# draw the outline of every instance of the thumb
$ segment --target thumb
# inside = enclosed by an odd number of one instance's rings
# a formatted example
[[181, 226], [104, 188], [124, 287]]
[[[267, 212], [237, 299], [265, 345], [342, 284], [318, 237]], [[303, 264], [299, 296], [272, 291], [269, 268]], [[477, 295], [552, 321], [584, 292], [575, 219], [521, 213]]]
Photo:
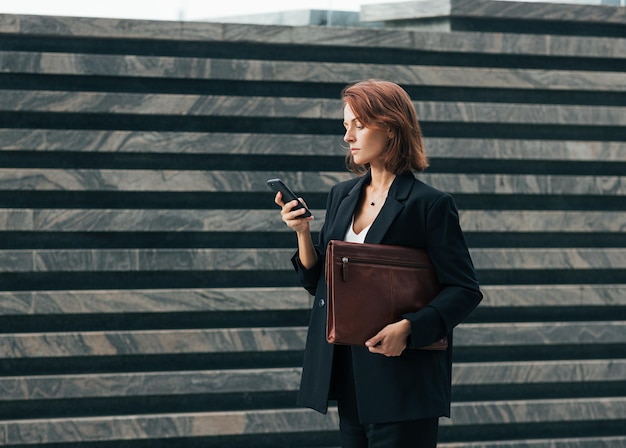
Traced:
[[365, 342], [366, 347], [375, 347], [381, 343], [382, 343], [383, 338], [380, 332]]

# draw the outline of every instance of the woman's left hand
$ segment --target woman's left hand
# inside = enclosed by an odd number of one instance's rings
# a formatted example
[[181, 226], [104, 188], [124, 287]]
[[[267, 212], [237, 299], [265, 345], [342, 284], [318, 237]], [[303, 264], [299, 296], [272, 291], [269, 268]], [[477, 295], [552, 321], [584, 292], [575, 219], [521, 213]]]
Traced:
[[388, 325], [373, 337], [364, 343], [371, 353], [381, 354], [389, 357], [400, 356], [406, 347], [407, 345], [407, 339], [411, 331], [411, 325], [409, 320], [403, 319], [401, 321]]

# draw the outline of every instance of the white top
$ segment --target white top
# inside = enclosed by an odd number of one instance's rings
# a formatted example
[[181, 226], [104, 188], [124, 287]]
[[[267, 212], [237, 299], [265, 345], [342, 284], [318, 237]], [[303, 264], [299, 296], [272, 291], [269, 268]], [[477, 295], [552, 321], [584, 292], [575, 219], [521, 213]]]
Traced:
[[367, 234], [372, 224], [372, 222], [360, 232], [361, 233], [356, 234], [353, 229], [354, 221], [354, 216], [344, 238], [344, 241], [347, 242], [364, 243]]

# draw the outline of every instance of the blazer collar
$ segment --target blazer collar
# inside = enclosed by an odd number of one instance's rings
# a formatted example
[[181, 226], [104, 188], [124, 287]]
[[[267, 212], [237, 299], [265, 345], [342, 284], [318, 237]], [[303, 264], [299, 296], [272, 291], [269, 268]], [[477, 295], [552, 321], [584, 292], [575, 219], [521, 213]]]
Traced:
[[[391, 186], [386, 200], [384, 205], [370, 228], [366, 237], [365, 242], [370, 243], [380, 244], [391, 224], [399, 213], [403, 210], [405, 201], [409, 195], [415, 177], [409, 172], [396, 176]], [[329, 233], [329, 239], [343, 240], [352, 220], [362, 189], [371, 182], [371, 173], [369, 172], [361, 177], [340, 203], [334, 223]]]

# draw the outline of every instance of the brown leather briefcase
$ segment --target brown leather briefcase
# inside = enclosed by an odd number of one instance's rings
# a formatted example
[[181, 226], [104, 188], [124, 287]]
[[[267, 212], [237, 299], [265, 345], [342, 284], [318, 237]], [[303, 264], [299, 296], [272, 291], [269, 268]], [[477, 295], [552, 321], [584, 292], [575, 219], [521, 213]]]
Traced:
[[[333, 240], [327, 245], [325, 271], [327, 286], [327, 341], [334, 344], [355, 345], [362, 345], [387, 325], [398, 321], [403, 314], [417, 311], [425, 306], [437, 295], [441, 288], [436, 277], [433, 267], [425, 250], [388, 245], [353, 243]], [[447, 349], [447, 338], [445, 338], [423, 349], [442, 350]]]

